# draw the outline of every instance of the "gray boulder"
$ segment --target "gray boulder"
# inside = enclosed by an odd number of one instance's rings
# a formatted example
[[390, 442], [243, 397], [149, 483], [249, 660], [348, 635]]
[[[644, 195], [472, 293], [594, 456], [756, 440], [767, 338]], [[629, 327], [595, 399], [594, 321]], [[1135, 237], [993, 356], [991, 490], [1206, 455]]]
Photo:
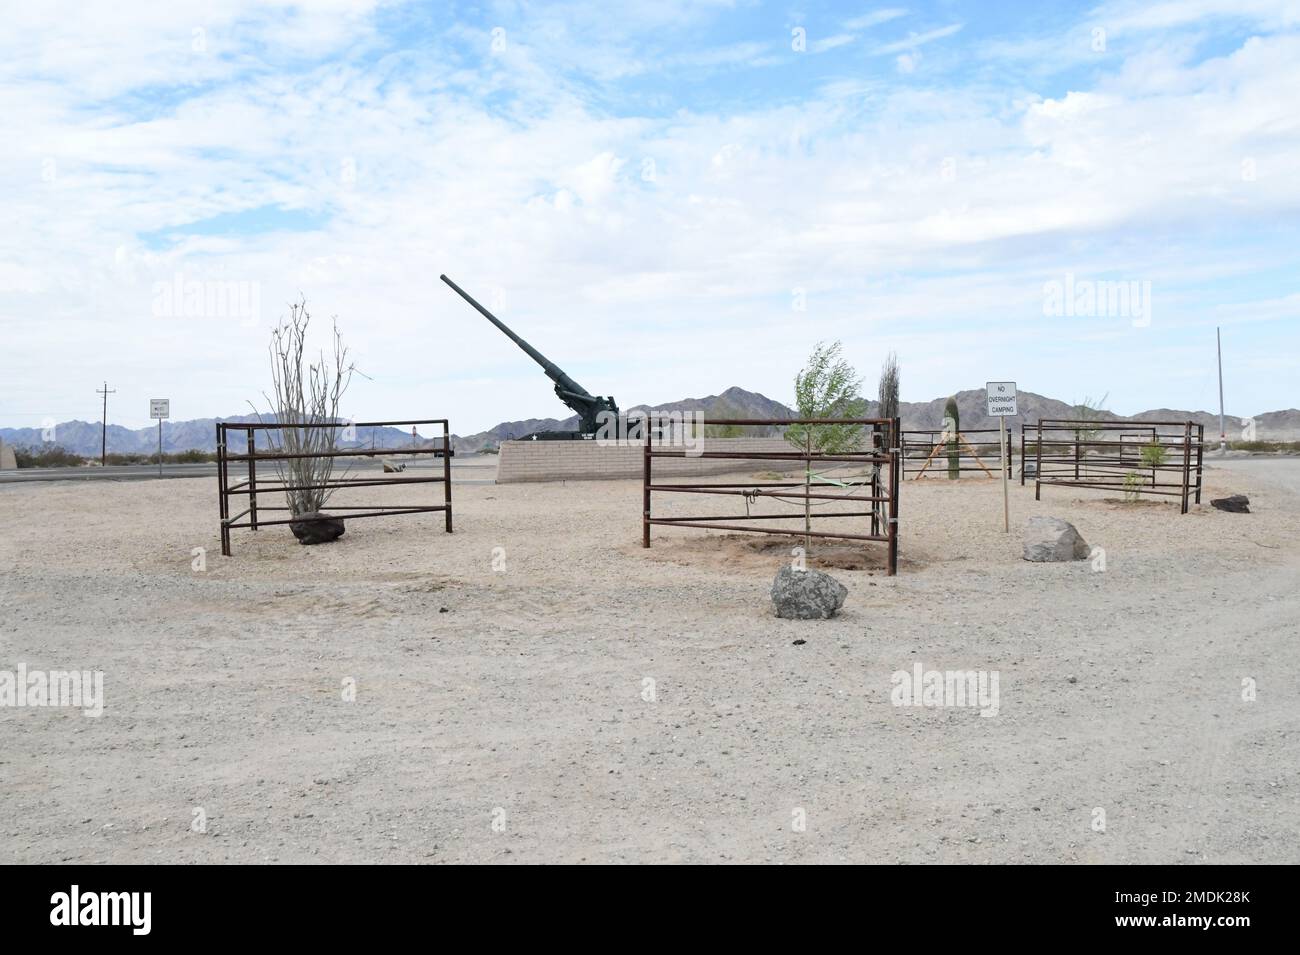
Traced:
[[345, 528], [343, 519], [333, 517], [323, 512], [310, 512], [295, 516], [289, 528], [302, 545], [311, 545], [332, 542], [344, 534]]
[[1217, 499], [1212, 499], [1210, 502], [1214, 508], [1228, 512], [1239, 513], [1250, 513], [1249, 506], [1249, 499], [1246, 495], [1235, 494], [1225, 498]]
[[848, 592], [846, 587], [828, 574], [812, 570], [797, 570], [786, 564], [776, 575], [771, 590], [771, 597], [777, 617], [791, 619], [825, 619], [831, 617], [842, 607]]
[[1023, 555], [1025, 560], [1038, 562], [1082, 560], [1088, 558], [1091, 549], [1073, 525], [1058, 518], [1042, 516], [1034, 516], [1027, 521], [1024, 534]]

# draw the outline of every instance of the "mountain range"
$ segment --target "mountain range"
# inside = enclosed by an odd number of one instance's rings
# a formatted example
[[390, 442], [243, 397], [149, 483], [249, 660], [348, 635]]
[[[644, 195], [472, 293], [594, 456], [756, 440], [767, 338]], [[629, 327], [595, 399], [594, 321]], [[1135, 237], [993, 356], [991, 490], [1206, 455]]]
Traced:
[[[0, 440], [17, 447], [59, 446], [74, 454], [98, 457], [101, 449], [101, 423], [72, 420], [54, 425], [51, 440], [44, 440], [45, 432], [38, 428], [0, 428]], [[176, 422], [164, 421], [162, 431], [163, 452], [170, 453], [191, 450], [216, 452], [216, 422], [255, 423], [264, 420], [274, 420], [273, 416], [241, 415], [224, 418], [203, 418]], [[111, 424], [106, 429], [107, 453], [154, 454], [158, 449], [158, 430], [156, 426], [134, 429]], [[357, 427], [355, 440], [339, 442], [346, 447], [411, 447], [412, 437], [410, 431], [391, 427], [379, 428]], [[233, 431], [228, 434], [229, 449], [233, 454], [246, 452], [246, 432]], [[434, 432], [429, 430], [419, 438], [428, 439]]]
[[[757, 418], [794, 418], [793, 409], [761, 394], [732, 387], [716, 395], [657, 404], [633, 406], [626, 411], [701, 412], [714, 417]], [[53, 441], [44, 442], [41, 428], [0, 428], [0, 438], [9, 445], [32, 447], [54, 443], [75, 454], [95, 457], [100, 451], [101, 424], [74, 420], [55, 425]], [[577, 416], [564, 419], [531, 418], [501, 423], [488, 430], [464, 436], [453, 435], [453, 445], [458, 452], [467, 453], [493, 448], [503, 440], [523, 437], [538, 430], [568, 430], [577, 426]], [[166, 453], [188, 450], [215, 451], [215, 425], [218, 420], [235, 423], [259, 421], [254, 415], [163, 423], [163, 448]], [[1018, 394], [1020, 415], [1008, 424], [1033, 422], [1041, 418], [1075, 418], [1076, 405], [1023, 390]], [[1256, 440], [1300, 440], [1300, 410], [1290, 409], [1259, 414], [1253, 417]], [[1205, 426], [1207, 440], [1218, 436], [1219, 420], [1216, 412], [1155, 409], [1127, 417], [1103, 411], [1097, 416], [1111, 421], [1184, 421], [1190, 419]], [[109, 452], [150, 454], [157, 450], [157, 428], [150, 427], [134, 430], [110, 424], [106, 433]], [[900, 414], [905, 430], [942, 428], [946, 396], [926, 402], [900, 402]], [[997, 420], [987, 416], [984, 389], [973, 389], [956, 393], [962, 430], [997, 428]], [[347, 446], [400, 448], [412, 446], [410, 432], [391, 428], [358, 428], [355, 441], [344, 442]], [[1241, 415], [1227, 416], [1227, 430], [1230, 441], [1245, 438]], [[230, 434], [232, 452], [245, 451], [241, 432]], [[878, 403], [870, 401], [867, 416], [875, 415]], [[422, 444], [435, 435], [419, 434]]]

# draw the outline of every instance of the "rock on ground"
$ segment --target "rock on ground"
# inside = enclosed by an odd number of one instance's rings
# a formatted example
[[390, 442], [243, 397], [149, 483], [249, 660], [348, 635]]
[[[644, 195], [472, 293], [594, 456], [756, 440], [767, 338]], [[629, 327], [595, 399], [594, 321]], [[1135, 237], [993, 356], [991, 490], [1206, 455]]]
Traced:
[[1027, 522], [1024, 534], [1023, 556], [1025, 560], [1038, 562], [1080, 560], [1089, 557], [1090, 547], [1072, 524], [1058, 518], [1043, 516], [1033, 516]]
[[343, 519], [333, 517], [323, 512], [310, 512], [300, 515], [290, 523], [291, 531], [301, 544], [308, 545], [332, 542], [344, 534], [345, 526]]
[[[456, 533], [445, 534], [441, 512], [347, 522], [347, 547], [304, 547], [277, 528], [237, 536], [233, 558], [221, 557], [213, 478], [0, 484], [0, 667], [103, 668], [105, 713], [97, 721], [70, 709], [1, 707], [0, 862], [14, 864], [246, 864], [467, 863], [696, 863], [1163, 864], [1174, 858], [1214, 864], [1300, 864], [1300, 773], [1296, 773], [1295, 683], [1272, 701], [1225, 706], [1225, 693], [1247, 675], [1300, 673], [1296, 581], [1300, 574], [1300, 459], [1256, 458], [1206, 468], [1203, 513], [1180, 517], [1177, 505], [1116, 507], [1112, 491], [1010, 487], [1019, 530], [1033, 513], [1065, 518], [1113, 553], [1107, 574], [1029, 567], [1002, 530], [999, 480], [909, 480], [903, 492], [900, 574], [883, 573], [883, 544], [862, 544], [876, 568], [826, 570], [846, 585], [854, 602], [826, 621], [781, 620], [761, 598], [783, 560], [753, 546], [764, 538], [657, 526], [651, 550], [641, 548], [642, 481], [455, 484]], [[920, 660], [928, 670], [1001, 670], [1001, 713], [890, 706], [891, 674]], [[428, 504], [427, 485], [340, 489], [338, 505]], [[1104, 835], [1091, 832], [1080, 780], [1097, 780], [1127, 818]], [[1215, 518], [1207, 500], [1244, 492], [1268, 521]], [[488, 557], [496, 545], [509, 547], [506, 580]], [[808, 833], [789, 832], [794, 807], [808, 808]], [[207, 807], [207, 835], [189, 830], [193, 807]], [[760, 497], [754, 514], [799, 511]], [[505, 832], [490, 831], [492, 807], [507, 811]], [[190, 564], [193, 547], [207, 549], [205, 573]], [[639, 697], [646, 677], [655, 679], [657, 703]], [[356, 701], [342, 699], [342, 679], [356, 679]]]
[[777, 574], [771, 587], [771, 597], [777, 616], [789, 619], [826, 619], [831, 617], [842, 607], [848, 592], [846, 587], [830, 575], [814, 570], [797, 570], [786, 564]]
[[1249, 506], [1249, 497], [1239, 494], [1235, 494], [1224, 498], [1214, 499], [1210, 501], [1211, 505], [1220, 510], [1236, 513], [1250, 513]]

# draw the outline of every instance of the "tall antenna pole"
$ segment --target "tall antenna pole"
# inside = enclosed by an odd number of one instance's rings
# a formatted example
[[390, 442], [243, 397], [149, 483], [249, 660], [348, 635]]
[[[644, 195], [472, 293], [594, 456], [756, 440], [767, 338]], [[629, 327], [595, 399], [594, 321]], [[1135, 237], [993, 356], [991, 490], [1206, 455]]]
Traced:
[[1218, 375], [1220, 406], [1220, 453], [1226, 453], [1226, 438], [1223, 391], [1221, 339], [1220, 329], [1216, 325], [1216, 347], [1218, 355]]
[[101, 466], [106, 466], [106, 412], [107, 398], [108, 394], [115, 393], [115, 389], [110, 391], [105, 380], [103, 390], [96, 390], [96, 393], [103, 395], [103, 413], [101, 433]]

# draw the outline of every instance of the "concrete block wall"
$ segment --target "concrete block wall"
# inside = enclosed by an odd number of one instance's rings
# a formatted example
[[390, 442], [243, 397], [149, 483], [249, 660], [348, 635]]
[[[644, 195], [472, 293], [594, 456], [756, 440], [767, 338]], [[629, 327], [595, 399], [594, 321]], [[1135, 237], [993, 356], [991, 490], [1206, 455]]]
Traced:
[[[496, 483], [565, 480], [604, 480], [642, 477], [643, 449], [639, 443], [631, 446], [613, 446], [598, 444], [595, 440], [545, 441], [501, 441]], [[721, 460], [690, 456], [682, 458], [654, 458], [654, 476], [691, 476], [749, 470], [781, 469], [782, 463], [725, 459]], [[701, 447], [706, 451], [787, 451], [792, 449], [784, 439], [777, 437], [751, 437], [747, 438], [706, 438]]]

